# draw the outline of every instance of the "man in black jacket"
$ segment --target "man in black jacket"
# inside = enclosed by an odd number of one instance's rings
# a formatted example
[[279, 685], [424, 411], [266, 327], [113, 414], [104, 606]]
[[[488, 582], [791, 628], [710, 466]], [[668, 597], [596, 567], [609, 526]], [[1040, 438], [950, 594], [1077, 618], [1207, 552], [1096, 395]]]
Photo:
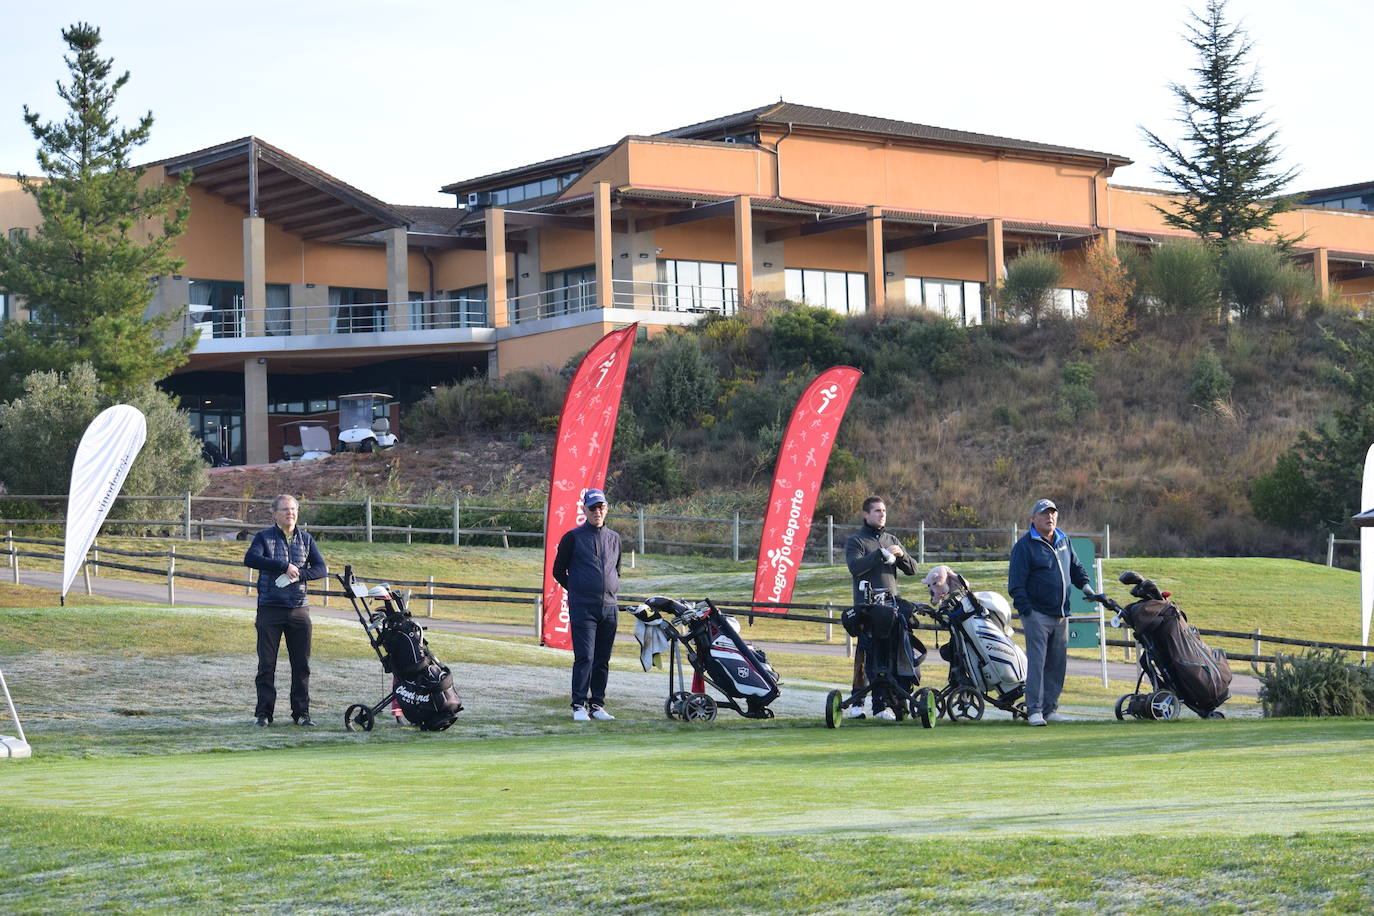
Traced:
[[577, 722], [615, 719], [604, 707], [610, 660], [617, 627], [617, 597], [621, 557], [621, 544], [619, 534], [604, 525], [609, 511], [605, 495], [600, 489], [588, 489], [582, 497], [587, 520], [563, 535], [557, 548], [552, 571], [553, 577], [568, 593], [569, 624], [574, 654], [571, 689], [573, 720]]
[[[846, 563], [853, 579], [853, 602], [856, 607], [864, 602], [859, 584], [867, 582], [872, 590], [882, 589], [897, 597], [896, 570], [908, 575], [916, 574], [916, 564], [905, 551], [897, 537], [885, 530], [887, 511], [882, 497], [870, 496], [862, 504], [864, 524], [848, 538], [845, 549]], [[869, 636], [860, 635], [855, 658], [853, 688], [856, 692], [866, 686], [864, 667], [870, 648]], [[871, 701], [875, 717], [888, 720], [895, 719], [895, 714], [884, 706], [882, 698], [874, 694]], [[861, 707], [855, 706], [846, 710], [846, 715], [857, 718], [863, 715]]]
[[254, 724], [261, 727], [271, 724], [276, 694], [274, 679], [279, 647], [284, 634], [291, 668], [290, 704], [293, 721], [302, 726], [314, 726], [309, 714], [309, 661], [312, 627], [304, 582], [327, 576], [327, 569], [316, 544], [308, 533], [296, 527], [299, 509], [295, 496], [284, 494], [274, 497], [271, 510], [275, 525], [257, 533], [244, 556], [243, 565], [258, 570], [256, 619], [258, 666], [256, 680], [257, 699]]

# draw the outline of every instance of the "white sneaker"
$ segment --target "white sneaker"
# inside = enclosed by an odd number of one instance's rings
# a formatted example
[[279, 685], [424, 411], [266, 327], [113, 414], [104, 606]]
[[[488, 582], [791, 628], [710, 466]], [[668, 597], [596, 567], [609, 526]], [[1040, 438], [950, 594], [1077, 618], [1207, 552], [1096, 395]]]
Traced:
[[893, 710], [885, 708], [875, 714], [875, 718], [887, 721], [896, 721], [896, 716]]
[[1069, 717], [1056, 711], [1048, 714], [1044, 719], [1048, 722], [1068, 722], [1072, 720]]
[[1031, 726], [1046, 726], [1047, 722], [1044, 716], [1040, 712], [1030, 714], [1027, 720], [1027, 724]]
[[853, 719], [862, 719], [866, 717], [864, 709], [862, 705], [855, 705], [845, 709], [843, 713], [844, 718]]
[[593, 706], [590, 714], [591, 718], [600, 721], [610, 721], [616, 718], [601, 706]]
[[573, 707], [572, 718], [574, 722], [586, 722], [590, 721], [590, 717], [585, 707], [579, 706]]

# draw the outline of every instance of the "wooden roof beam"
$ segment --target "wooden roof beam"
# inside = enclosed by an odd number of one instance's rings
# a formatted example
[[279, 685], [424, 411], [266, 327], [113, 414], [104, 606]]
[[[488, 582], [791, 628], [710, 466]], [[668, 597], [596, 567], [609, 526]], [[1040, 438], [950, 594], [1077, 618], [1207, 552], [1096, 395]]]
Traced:
[[792, 225], [770, 230], [765, 233], [765, 241], [769, 244], [789, 239], [861, 227], [867, 224], [870, 218], [866, 212], [849, 216], [837, 217]]
[[956, 241], [987, 237], [987, 225], [981, 221], [973, 224], [919, 234], [895, 238], [884, 243], [884, 250], [890, 252]]
[[643, 218], [636, 220], [636, 231], [645, 231], [708, 219], [724, 217], [733, 217], [735, 204], [733, 199], [718, 202]]

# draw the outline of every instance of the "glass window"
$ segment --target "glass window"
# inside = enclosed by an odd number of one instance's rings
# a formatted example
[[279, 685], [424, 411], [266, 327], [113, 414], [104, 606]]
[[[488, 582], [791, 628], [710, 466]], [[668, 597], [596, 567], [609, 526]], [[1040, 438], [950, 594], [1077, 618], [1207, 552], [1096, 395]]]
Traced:
[[843, 314], [857, 314], [866, 311], [867, 275], [861, 272], [829, 271], [810, 269], [785, 269], [784, 274], [786, 295], [788, 299], [819, 307], [825, 307]]
[[285, 284], [267, 284], [266, 289], [265, 334], [269, 336], [288, 336], [291, 331], [290, 286]]
[[664, 259], [657, 263], [660, 286], [655, 295], [656, 307], [680, 311], [703, 310], [733, 314], [738, 298], [738, 272], [736, 264], [725, 262], [711, 262]]

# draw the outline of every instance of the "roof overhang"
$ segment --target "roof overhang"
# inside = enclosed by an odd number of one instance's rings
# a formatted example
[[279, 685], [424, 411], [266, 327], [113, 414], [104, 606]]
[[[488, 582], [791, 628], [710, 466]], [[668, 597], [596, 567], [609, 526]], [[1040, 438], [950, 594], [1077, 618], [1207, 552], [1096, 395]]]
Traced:
[[192, 185], [243, 210], [249, 216], [260, 217], [301, 238], [325, 241], [337, 241], [410, 224], [404, 215], [383, 202], [252, 136], [156, 163], [173, 176], [189, 170], [194, 174]]

